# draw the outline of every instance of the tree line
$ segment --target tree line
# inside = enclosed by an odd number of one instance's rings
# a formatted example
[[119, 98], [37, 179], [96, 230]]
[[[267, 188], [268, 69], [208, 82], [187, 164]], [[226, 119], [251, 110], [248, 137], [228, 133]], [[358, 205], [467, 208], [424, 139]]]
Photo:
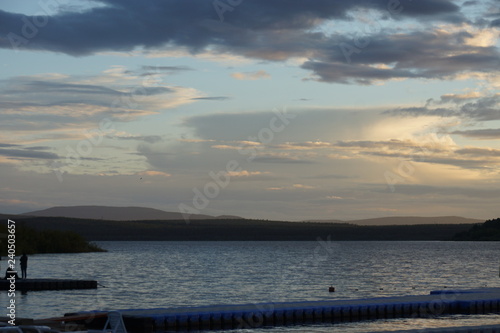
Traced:
[[[21, 223], [16, 225], [15, 240], [15, 249], [17, 254], [26, 253], [26, 254], [43, 253], [69, 253], [92, 252], [103, 252], [104, 250], [95, 244], [88, 241], [77, 233], [72, 231], [50, 230], [38, 230], [24, 225]], [[3, 224], [0, 228], [0, 255], [5, 256], [7, 253], [7, 226]]]

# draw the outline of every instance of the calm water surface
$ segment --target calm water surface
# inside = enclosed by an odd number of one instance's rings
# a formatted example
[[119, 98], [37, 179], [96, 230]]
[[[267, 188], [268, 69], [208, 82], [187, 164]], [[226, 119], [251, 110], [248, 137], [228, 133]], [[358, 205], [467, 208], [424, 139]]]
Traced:
[[[84, 310], [101, 310], [269, 302], [337, 299], [426, 294], [435, 289], [454, 288], [500, 287], [499, 268], [500, 242], [331, 242], [324, 240], [316, 242], [99, 242], [98, 244], [110, 252], [105, 253], [32, 255], [29, 260], [28, 278], [62, 278], [95, 279], [103, 286], [95, 290], [44, 291], [16, 295], [17, 315], [22, 317], [41, 318], [61, 316], [65, 313]], [[261, 330], [238, 330], [244, 332], [366, 332], [384, 329], [406, 329], [468, 324], [473, 325], [500, 323], [500, 316], [454, 316], [436, 319], [406, 319], [344, 324], [278, 328]], [[8, 295], [4, 291], [0, 296], [0, 304], [8, 304]], [[336, 293], [328, 293], [328, 286], [335, 286]], [[5, 269], [6, 261], [1, 261], [1, 269]]]

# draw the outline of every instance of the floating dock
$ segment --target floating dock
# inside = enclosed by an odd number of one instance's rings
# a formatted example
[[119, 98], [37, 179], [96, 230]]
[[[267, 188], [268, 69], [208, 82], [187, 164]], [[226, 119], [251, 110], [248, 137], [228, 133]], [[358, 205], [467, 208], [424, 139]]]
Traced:
[[[127, 329], [132, 332], [148, 332], [237, 329], [318, 323], [331, 323], [390, 318], [413, 317], [427, 317], [454, 314], [477, 314], [496, 313], [500, 312], [500, 288], [487, 288], [471, 290], [451, 290], [433, 291], [428, 295], [337, 300], [246, 304], [144, 309], [132, 309], [118, 310], [123, 316]], [[88, 312], [69, 313], [64, 316], [78, 316], [101, 317], [106, 312], [100, 311], [90, 311]], [[97, 319], [91, 322], [87, 319], [86, 325], [92, 324], [99, 329], [102, 324]]]
[[[96, 289], [98, 284], [97, 285], [97, 281], [91, 280], [83, 280], [61, 279], [15, 279], [15, 290], [26, 291], [56, 290], [79, 289]], [[7, 290], [11, 289], [11, 284], [10, 280], [1, 279], [0, 282], [0, 290]]]
[[[472, 326], [456, 327], [436, 328], [423, 329], [409, 330], [396, 331], [384, 332], [387, 333], [500, 333], [500, 324], [498, 325], [494, 325]], [[383, 331], [378, 333], [384, 333]]]

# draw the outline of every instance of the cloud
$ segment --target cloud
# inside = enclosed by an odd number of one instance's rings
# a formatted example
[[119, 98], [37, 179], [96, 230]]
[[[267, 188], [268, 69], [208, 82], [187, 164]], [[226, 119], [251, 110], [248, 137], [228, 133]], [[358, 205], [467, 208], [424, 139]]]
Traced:
[[[493, 39], [494, 33], [463, 25], [468, 21], [462, 12], [462, 8], [451, 0], [394, 1], [380, 0], [368, 1], [364, 0], [344, 1], [319, 0], [312, 2], [269, 0], [256, 0], [243, 4], [221, 16], [211, 3], [203, 0], [165, 1], [145, 0], [140, 7], [133, 0], [99, 0], [101, 5], [82, 12], [60, 11], [45, 18], [48, 22], [26, 37], [25, 22], [33, 22], [36, 17], [1, 11], [0, 46], [7, 49], [40, 50], [82, 56], [105, 52], [130, 52], [136, 50], [145, 54], [157, 52], [163, 56], [171, 56], [181, 48], [191, 55], [229, 56], [263, 60], [282, 61], [293, 59], [309, 59], [300, 66], [313, 73], [309, 79], [325, 82], [371, 84], [380, 80], [411, 78], [443, 79], [470, 72], [497, 72], [499, 67], [498, 50], [494, 44], [481, 48], [488, 32]], [[340, 31], [332, 33], [321, 31], [323, 24], [331, 22], [351, 22], [355, 26], [366, 23], [356, 14], [363, 10], [377, 12], [380, 22], [391, 21], [399, 25], [407, 23], [401, 30], [370, 28], [372, 32], [359, 37], [369, 42], [365, 47], [359, 47], [356, 37]], [[188, 66], [144, 66], [142, 75], [149, 75], [151, 71], [171, 74], [191, 70]], [[427, 24], [448, 24], [443, 28], [437, 27], [431, 32], [418, 31], [408, 19], [416, 19]], [[265, 71], [232, 73], [236, 79], [259, 79], [271, 77]], [[492, 26], [498, 25], [494, 20]]]
[[212, 145], [211, 148], [217, 149], [228, 150], [236, 150], [241, 151], [245, 149], [246, 148], [254, 148], [260, 150], [264, 149], [264, 145], [260, 142], [252, 141], [248, 141], [242, 140], [244, 141], [221, 141], [220, 140], [221, 144]]
[[450, 136], [442, 136], [441, 138], [435, 137], [407, 140], [401, 140], [395, 139], [384, 141], [356, 140], [358, 141], [338, 141], [333, 147], [343, 150], [347, 158], [365, 158], [370, 160], [374, 157], [380, 157], [411, 164], [415, 163], [422, 164], [449, 165], [463, 169], [474, 170], [498, 170], [497, 166], [500, 161], [500, 150], [492, 148], [468, 147], [461, 147], [451, 140]]
[[[61, 11], [48, 17], [45, 25], [41, 26], [38, 33], [27, 43], [21, 43], [20, 47], [38, 50], [47, 50], [75, 55], [86, 55], [110, 50], [131, 51], [136, 47], [153, 48], [172, 44], [178, 46], [189, 46], [195, 53], [211, 45], [240, 46], [246, 38], [241, 38], [241, 34], [248, 34], [252, 31], [310, 29], [323, 20], [332, 19], [349, 20], [349, 11], [360, 8], [373, 9], [384, 13], [388, 11], [387, 0], [366, 1], [360, 0], [347, 2], [322, 0], [309, 3], [294, 0], [288, 1], [285, 5], [279, 0], [256, 0], [246, 4], [226, 17], [223, 25], [219, 22], [220, 18], [212, 3], [201, 0], [186, 0], [181, 3], [172, 0], [160, 2], [152, 0], [144, 1], [140, 7], [133, 0], [101, 0], [102, 7], [96, 7], [84, 12]], [[402, 1], [398, 15], [405, 17], [427, 18], [431, 20], [461, 21], [460, 7], [448, 0], [421, 0], [416, 4], [409, 1]], [[0, 11], [0, 20], [4, 23], [0, 31], [1, 35], [12, 33], [23, 36], [21, 29], [23, 20], [33, 21], [34, 17]], [[0, 47], [11, 48], [10, 40], [3, 38]], [[209, 22], [218, 23], [217, 29], [206, 27]], [[226, 25], [233, 28], [223, 30]], [[240, 35], [235, 35], [236, 30]]]
[[105, 136], [108, 138], [119, 140], [123, 140], [128, 141], [126, 140], [142, 141], [153, 144], [159, 142], [163, 140], [162, 136], [156, 135], [134, 135], [126, 133], [113, 133], [115, 134]]
[[451, 156], [445, 155], [424, 155], [419, 156], [403, 153], [395, 153], [371, 151], [364, 153], [374, 156], [389, 158], [395, 158], [393, 159], [412, 161], [412, 163], [420, 163], [433, 164], [445, 166], [448, 165], [460, 168], [461, 169], [476, 170], [480, 169], [485, 170], [495, 170], [498, 168], [494, 164], [498, 162], [496, 159], [480, 156], [472, 156], [472, 158], [461, 158], [460, 156], [452, 155]]
[[224, 96], [215, 96], [211, 97], [196, 97], [191, 99], [194, 100], [200, 100], [217, 101], [222, 101], [230, 99], [230, 97]]
[[331, 179], [347, 179], [352, 178], [354, 177], [344, 175], [334, 174], [322, 174], [320, 175], [309, 176], [305, 176], [302, 178], [311, 179], [318, 179], [322, 180]]
[[[497, 188], [483, 188], [459, 186], [440, 186], [412, 184], [402, 184], [398, 186], [398, 194], [408, 195], [412, 197], [419, 196], [426, 196], [428, 195], [432, 198], [436, 198], [436, 196], [454, 196], [452, 197], [462, 196], [471, 199], [476, 199], [483, 200], [491, 198], [497, 198], [500, 194], [500, 190]], [[376, 189], [373, 191], [385, 191]]]
[[[197, 91], [191, 88], [158, 85], [134, 75], [129, 75], [123, 67], [114, 67], [96, 76], [80, 77], [74, 77], [55, 74], [24, 76], [15, 77], [0, 81], [0, 128], [17, 142], [37, 142], [59, 138], [84, 138], [83, 130], [95, 130], [103, 119], [108, 119], [114, 122], [128, 122], [144, 116], [156, 114], [160, 112], [183, 104], [192, 103], [192, 99], [200, 96]], [[77, 135], [75, 131], [82, 133]]]
[[363, 36], [364, 47], [360, 48], [353, 41], [341, 36], [332, 37], [331, 43], [339, 48], [319, 50], [316, 59], [307, 61], [302, 64], [302, 68], [313, 72], [311, 79], [322, 82], [339, 83], [348, 84], [353, 83], [366, 85], [381, 81], [393, 79], [409, 79], [414, 78], [437, 79], [447, 79], [456, 77], [464, 73], [484, 73], [497, 72], [500, 67], [500, 53], [495, 44], [498, 39], [498, 34], [476, 29], [469, 26], [465, 26], [458, 29], [454, 27], [443, 28], [437, 27], [430, 31], [410, 31], [405, 34], [380, 32], [367, 36]]
[[249, 80], [268, 79], [272, 76], [265, 71], [261, 70], [258, 71], [254, 72], [246, 72], [244, 73], [240, 72], [236, 72], [231, 74], [232, 77], [238, 80]]
[[[199, 139], [222, 141], [224, 145], [241, 146], [245, 147], [256, 144], [264, 144], [272, 146], [298, 143], [302, 146], [311, 144], [316, 141], [321, 142], [332, 142], [342, 138], [347, 139], [359, 138], [360, 133], [365, 133], [381, 120], [390, 117], [386, 115], [381, 116], [380, 112], [384, 108], [354, 109], [312, 108], [288, 109], [277, 108], [276, 112], [268, 111], [255, 111], [240, 113], [218, 113], [206, 114], [188, 117], [184, 119], [182, 125], [191, 130], [194, 136]], [[408, 120], [414, 128], [414, 120]], [[270, 137], [262, 137], [267, 133]], [[310, 137], [314, 132], [313, 141]], [[272, 128], [279, 129], [273, 132]], [[296, 146], [288, 148], [301, 148]]]
[[294, 164], [309, 164], [314, 163], [313, 161], [301, 159], [295, 157], [291, 157], [283, 156], [272, 154], [265, 154], [253, 158], [252, 162], [263, 163], [273, 163]]
[[153, 66], [145, 65], [141, 67], [143, 71], [147, 71], [145, 73], [141, 73], [141, 75], [150, 75], [154, 74], [165, 73], [170, 74], [178, 72], [193, 71], [194, 69], [188, 66]]
[[221, 145], [215, 145], [211, 146], [212, 148], [219, 149], [223, 149], [238, 150], [242, 148], [241, 146], [228, 145], [224, 144], [219, 144]]
[[271, 187], [267, 188], [267, 190], [272, 191], [294, 190], [301, 190], [314, 189], [315, 187], [313, 186], [301, 184], [294, 184], [290, 186], [276, 187]]
[[500, 151], [499, 149], [487, 148], [483, 148], [472, 147], [468, 148], [465, 148], [459, 149], [455, 151], [456, 154], [472, 156], [487, 157], [500, 157]]
[[[251, 158], [251, 163], [257, 163], [277, 175], [276, 167], [287, 164], [303, 171], [306, 165], [309, 173], [313, 170], [317, 174], [326, 174], [321, 165], [331, 165], [333, 160], [337, 168], [334, 172], [345, 177], [378, 177], [382, 177], [385, 171], [395, 168], [403, 161], [420, 166], [420, 170], [426, 170], [430, 174], [444, 174], [446, 169], [451, 180], [462, 171], [463, 177], [478, 178], [484, 177], [486, 173], [496, 171], [500, 162], [495, 150], [480, 150], [486, 147], [463, 146], [462, 142], [456, 143], [450, 135], [456, 133], [462, 126], [460, 119], [485, 118], [471, 109], [485, 111], [484, 105], [495, 105], [496, 97], [468, 92], [467, 93], [443, 95], [442, 99], [438, 101], [439, 107], [434, 107], [429, 103], [422, 107], [405, 107], [413, 112], [422, 112], [422, 117], [418, 119], [403, 116], [397, 112], [380, 112], [375, 109], [362, 111], [318, 110], [293, 110], [295, 117], [285, 129], [270, 140], [253, 147], [236, 142], [248, 136], [259, 142], [257, 132], [269, 127], [269, 121], [274, 115], [268, 112], [240, 114], [215, 114], [192, 117], [185, 120], [185, 126], [192, 129], [194, 134], [204, 140], [216, 140], [209, 145], [218, 151], [244, 158], [249, 155], [241, 156], [243, 151], [256, 153]], [[344, 178], [329, 178], [340, 181]], [[366, 175], [369, 167], [371, 176]], [[440, 136], [434, 133], [445, 133]]]
[[209, 139], [221, 141], [242, 141], [240, 140], [256, 141], [257, 139], [252, 140], [248, 137], [257, 136], [258, 132], [263, 128], [269, 127], [269, 121], [274, 116], [272, 113], [251, 112], [237, 114], [227, 113], [211, 114], [205, 115], [193, 116], [185, 119], [183, 123], [185, 127], [191, 128], [197, 137], [203, 139]]
[[233, 171], [227, 172], [228, 176], [229, 176], [232, 178], [246, 178], [265, 175], [271, 174], [269, 172], [251, 171], [246, 170], [242, 170], [240, 171]]
[[482, 139], [486, 140], [491, 139], [500, 139], [500, 129], [479, 129], [475, 130], [459, 130], [451, 132], [451, 134], [456, 134], [471, 138], [478, 139]]
[[47, 152], [35, 151], [28, 149], [10, 149], [0, 148], [0, 156], [5, 156], [11, 158], [17, 158], [26, 159], [24, 158], [33, 159], [42, 159], [49, 160], [58, 159], [59, 157], [58, 155], [53, 153]]
[[289, 142], [282, 144], [273, 146], [273, 148], [289, 150], [306, 150], [322, 148], [330, 148], [334, 146], [333, 144], [329, 142], [315, 141], [308, 141], [306, 142], [301, 143], [295, 142]]
[[476, 97], [460, 98], [455, 95], [442, 97], [440, 102], [437, 102], [440, 104], [444, 102], [450, 102], [452, 104], [435, 108], [428, 103], [424, 106], [416, 107], [408, 107], [395, 109], [386, 111], [386, 113], [394, 115], [401, 115], [417, 117], [422, 116], [454, 117], [472, 119], [478, 121], [485, 121], [500, 120], [500, 94], [496, 94], [494, 95]]
[[335, 144], [335, 147], [347, 149], [357, 148], [364, 149], [372, 149], [394, 151], [420, 151], [425, 153], [434, 152], [448, 152], [456, 146], [456, 145], [450, 137], [446, 136], [439, 137], [432, 135], [428, 137], [424, 137], [419, 140], [415, 139], [406, 139], [408, 140], [395, 139], [380, 141], [363, 140], [339, 141]]
[[150, 171], [144, 171], [137, 173], [138, 175], [143, 176], [149, 176], [153, 177], [157, 176], [162, 177], [171, 177], [172, 175], [168, 173], [159, 171], [148, 170]]
[[451, 102], [458, 103], [462, 103], [466, 101], [467, 100], [476, 99], [484, 96], [483, 95], [482, 93], [477, 91], [470, 91], [465, 93], [459, 94], [445, 94], [441, 96], [439, 101], [436, 101], [433, 99], [428, 100], [428, 103], [444, 104], [445, 103]]
[[339, 196], [335, 196], [329, 195], [331, 196], [326, 196], [327, 199], [334, 200], [343, 200], [344, 198]]

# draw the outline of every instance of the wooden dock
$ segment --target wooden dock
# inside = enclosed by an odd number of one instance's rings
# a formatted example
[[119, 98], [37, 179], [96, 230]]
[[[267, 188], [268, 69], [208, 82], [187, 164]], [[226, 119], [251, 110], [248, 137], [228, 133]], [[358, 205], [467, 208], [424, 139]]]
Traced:
[[[454, 290], [434, 291], [427, 295], [359, 299], [248, 304], [146, 309], [132, 309], [118, 310], [123, 316], [127, 329], [131, 332], [186, 331], [207, 330], [238, 329], [319, 323], [327, 323], [348, 322], [372, 319], [412, 317], [427, 317], [454, 314], [477, 314], [500, 313], [500, 288], [486, 288], [473, 290]], [[103, 311], [89, 311], [76, 313], [66, 314], [68, 316], [102, 316]], [[98, 322], [96, 328], [103, 324]]]
[[[15, 290], [24, 291], [31, 291], [54, 290], [81, 289], [96, 289], [98, 285], [97, 281], [91, 280], [83, 280], [61, 279], [16, 279], [15, 284]], [[11, 284], [10, 280], [1, 279], [0, 282], [0, 290], [8, 290], [11, 288]]]

